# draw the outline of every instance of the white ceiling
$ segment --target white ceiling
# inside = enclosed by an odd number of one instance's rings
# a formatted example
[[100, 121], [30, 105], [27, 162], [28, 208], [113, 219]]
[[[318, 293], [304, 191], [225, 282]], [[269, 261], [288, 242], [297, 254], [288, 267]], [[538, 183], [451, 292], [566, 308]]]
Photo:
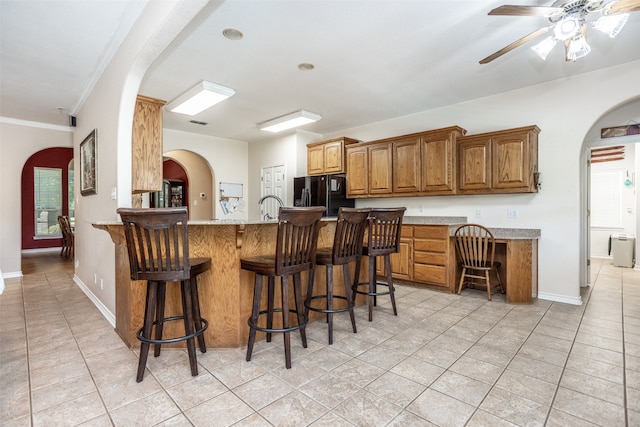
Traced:
[[[235, 96], [194, 117], [165, 112], [164, 127], [253, 142], [272, 135], [258, 130], [255, 124], [302, 108], [323, 115], [321, 120], [302, 129], [324, 134], [600, 69], [640, 59], [640, 12], [632, 13], [626, 26], [615, 40], [590, 28], [588, 38], [593, 52], [576, 62], [564, 62], [564, 48], [559, 44], [543, 62], [529, 48], [535, 40], [483, 66], [477, 61], [549, 23], [545, 17], [486, 16], [490, 10], [502, 4], [550, 5], [553, 1], [531, 0], [488, 1], [478, 0], [350, 0], [287, 0], [271, 1], [231, 0], [211, 2], [149, 69], [139, 90], [142, 94], [170, 101], [203, 79], [236, 89]], [[86, 95], [144, 5], [146, 1], [98, 0], [72, 1], [52, 0], [46, 1], [0, 0], [0, 113], [2, 117], [66, 125], [67, 115], [78, 110]], [[234, 41], [222, 37], [222, 30], [231, 27], [244, 32], [244, 40]], [[296, 65], [309, 61], [317, 67], [312, 71], [299, 71]], [[189, 123], [191, 119], [209, 123], [205, 126]]]

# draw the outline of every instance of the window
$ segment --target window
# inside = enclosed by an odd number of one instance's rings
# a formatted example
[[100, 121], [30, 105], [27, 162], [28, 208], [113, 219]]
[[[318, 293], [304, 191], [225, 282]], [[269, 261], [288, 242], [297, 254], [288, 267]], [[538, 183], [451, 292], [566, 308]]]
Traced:
[[62, 214], [62, 169], [54, 168], [44, 168], [34, 167], [34, 173], [35, 233], [35, 237], [60, 237], [61, 233], [58, 224], [58, 216]]

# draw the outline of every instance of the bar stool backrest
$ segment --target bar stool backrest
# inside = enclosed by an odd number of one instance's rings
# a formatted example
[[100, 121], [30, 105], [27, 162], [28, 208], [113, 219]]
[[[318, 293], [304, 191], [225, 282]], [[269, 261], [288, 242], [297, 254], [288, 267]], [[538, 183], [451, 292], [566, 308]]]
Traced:
[[471, 268], [489, 268], [494, 264], [495, 244], [495, 240], [493, 234], [486, 227], [476, 224], [466, 224], [457, 228], [454, 234], [458, 256], [461, 263], [464, 267]]
[[338, 213], [332, 255], [332, 265], [343, 265], [355, 260], [362, 255], [363, 241], [370, 209], [347, 208], [341, 207]]
[[190, 278], [190, 271], [187, 222], [188, 216], [186, 206], [177, 208], [147, 208], [141, 209], [121, 208], [116, 211], [122, 218], [129, 257], [131, 280], [141, 280], [165, 282], [170, 281], [182, 281]]
[[280, 207], [276, 246], [275, 264], [275, 274], [279, 276], [292, 274], [313, 268], [315, 261], [320, 222], [325, 209], [324, 207]]
[[368, 239], [367, 244], [369, 256], [379, 256], [399, 252], [400, 239], [402, 222], [406, 208], [402, 207], [398, 208], [375, 208], [370, 210], [368, 222]]

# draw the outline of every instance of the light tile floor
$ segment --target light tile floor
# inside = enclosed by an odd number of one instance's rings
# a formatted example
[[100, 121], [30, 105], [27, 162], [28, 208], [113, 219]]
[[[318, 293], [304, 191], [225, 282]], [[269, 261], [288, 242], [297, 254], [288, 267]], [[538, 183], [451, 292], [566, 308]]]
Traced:
[[191, 378], [184, 350], [164, 350], [160, 358], [150, 358], [143, 383], [135, 383], [137, 353], [127, 349], [91, 302], [73, 282], [70, 273], [52, 272], [7, 280], [5, 293], [0, 296], [0, 424], [4, 426], [153, 426], [354, 426], [640, 426], [640, 273], [596, 260], [593, 268], [594, 286], [583, 289], [584, 306], [538, 301], [532, 305], [507, 305], [501, 295], [488, 302], [483, 292], [467, 290], [460, 296], [406, 286], [397, 286], [398, 317], [391, 316], [388, 301], [377, 306], [372, 323], [366, 321], [364, 308], [357, 309], [358, 334], [350, 333], [347, 314], [337, 316], [334, 345], [327, 346], [325, 323], [317, 322], [308, 326], [309, 348], [303, 349], [293, 335], [293, 369], [285, 369], [281, 338], [277, 335], [273, 343], [258, 342], [251, 362], [245, 362], [243, 349], [212, 349], [198, 356], [200, 375]]

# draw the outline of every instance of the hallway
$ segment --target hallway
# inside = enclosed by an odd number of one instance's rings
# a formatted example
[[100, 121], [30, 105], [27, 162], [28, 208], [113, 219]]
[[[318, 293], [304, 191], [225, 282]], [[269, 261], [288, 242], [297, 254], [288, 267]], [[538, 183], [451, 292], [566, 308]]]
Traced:
[[137, 354], [126, 347], [90, 301], [74, 283], [72, 269], [38, 271], [18, 279], [6, 279], [6, 292], [0, 296], [0, 425], [5, 426], [133, 426], [210, 426], [214, 425], [261, 426], [347, 426], [356, 425], [405, 426], [640, 426], [640, 272], [611, 266], [610, 261], [593, 260], [594, 287], [583, 289], [583, 307], [538, 300], [534, 305], [507, 305], [499, 294], [490, 303], [482, 291], [465, 290], [460, 296], [406, 286], [397, 286], [398, 317], [391, 316], [388, 301], [381, 301], [370, 324], [363, 306], [357, 310], [358, 334], [350, 334], [348, 316], [336, 316], [334, 346], [326, 345], [326, 324], [317, 322], [308, 326], [309, 349], [302, 349], [297, 336], [292, 336], [293, 369], [285, 370], [281, 338], [257, 343], [252, 362], [245, 362], [243, 349], [211, 349], [205, 354], [198, 353], [199, 376], [191, 378], [184, 350], [164, 350], [159, 358], [150, 357], [143, 383], [135, 383]]

